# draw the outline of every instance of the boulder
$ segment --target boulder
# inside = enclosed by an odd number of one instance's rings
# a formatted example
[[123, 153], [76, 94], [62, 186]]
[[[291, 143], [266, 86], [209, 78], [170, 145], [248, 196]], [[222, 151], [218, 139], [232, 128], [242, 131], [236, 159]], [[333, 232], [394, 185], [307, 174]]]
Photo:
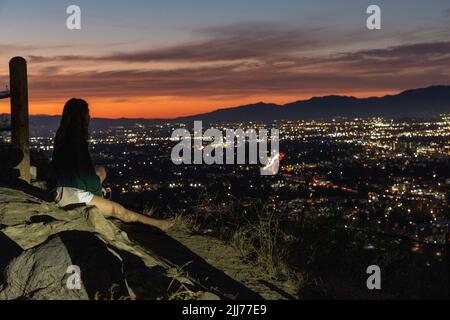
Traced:
[[45, 202], [20, 191], [0, 187], [0, 274], [0, 299], [76, 300], [91, 299], [166, 299], [182, 287], [192, 289], [194, 293], [201, 289], [194, 281], [180, 273], [180, 268], [169, 263], [157, 255], [148, 251], [128, 238], [127, 234], [118, 228], [114, 223], [107, 219], [95, 208], [85, 207], [67, 211], [60, 209], [52, 203]]
[[[53, 300], [94, 299], [100, 296], [107, 296], [113, 284], [118, 292], [119, 296], [128, 296], [128, 291], [123, 274], [123, 265], [121, 260], [113, 253], [109, 251], [105, 243], [92, 233], [79, 231], [66, 231], [50, 237], [47, 241], [31, 249], [27, 250], [11, 261], [5, 271], [3, 288], [0, 292], [0, 299], [40, 299]], [[79, 268], [78, 274], [73, 273], [74, 268]], [[78, 288], [76, 276], [81, 280]]]

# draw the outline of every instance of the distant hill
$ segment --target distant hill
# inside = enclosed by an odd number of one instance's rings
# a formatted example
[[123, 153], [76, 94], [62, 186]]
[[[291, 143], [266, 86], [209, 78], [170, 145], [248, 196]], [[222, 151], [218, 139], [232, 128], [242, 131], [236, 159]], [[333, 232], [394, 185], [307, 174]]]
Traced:
[[[91, 121], [91, 130], [102, 130], [107, 129], [111, 127], [128, 126], [134, 125], [139, 123], [146, 124], [154, 124], [162, 122], [166, 120], [156, 119], [132, 118], [111, 119], [105, 118], [93, 118]], [[58, 129], [61, 120], [61, 116], [38, 115], [34, 115], [30, 117], [30, 126], [32, 130], [42, 130], [40, 129], [50, 130], [54, 131]]]
[[[432, 86], [427, 88], [408, 90], [398, 94], [381, 97], [361, 98], [334, 95], [321, 97], [316, 97], [306, 100], [302, 100], [282, 105], [259, 102], [259, 103], [218, 110], [208, 113], [174, 119], [116, 119], [94, 118], [91, 123], [92, 130], [100, 130], [112, 127], [133, 125], [137, 123], [148, 124], [155, 124], [165, 122], [191, 122], [195, 120], [201, 120], [205, 122], [223, 122], [256, 121], [268, 122], [275, 120], [296, 120], [327, 119], [337, 117], [359, 118], [372, 117], [400, 118], [407, 117], [430, 117], [445, 113], [450, 113], [450, 86]], [[31, 130], [35, 132], [54, 131], [58, 128], [61, 116], [36, 115], [30, 117]]]
[[427, 88], [408, 90], [396, 95], [390, 95], [382, 97], [359, 98], [344, 96], [335, 96], [315, 97], [308, 100], [303, 100], [283, 105], [259, 103], [226, 109], [221, 109], [213, 112], [187, 117], [178, 118], [179, 121], [185, 121], [202, 120], [206, 122], [262, 121], [281, 120], [297, 120], [324, 119], [336, 117], [362, 118], [367, 117], [386, 117], [390, 118], [409, 117], [428, 117], [450, 112], [450, 86], [433, 86]]

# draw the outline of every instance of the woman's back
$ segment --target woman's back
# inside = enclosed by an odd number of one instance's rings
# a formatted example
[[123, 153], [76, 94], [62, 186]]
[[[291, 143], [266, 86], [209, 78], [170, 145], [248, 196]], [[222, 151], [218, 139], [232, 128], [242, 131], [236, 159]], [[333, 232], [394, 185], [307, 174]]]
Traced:
[[55, 148], [53, 155], [53, 166], [56, 177], [56, 187], [71, 187], [90, 192], [101, 197], [102, 191], [100, 180], [96, 174], [89, 153], [87, 144], [76, 143], [74, 144], [67, 144]]
[[77, 99], [72, 99], [66, 104], [60, 128], [58, 130], [55, 139], [52, 162], [55, 178], [56, 187], [69, 187], [87, 191], [99, 196], [102, 196], [102, 188], [100, 180], [96, 173], [90, 157], [88, 146], [88, 129], [89, 121], [88, 108], [85, 101]]

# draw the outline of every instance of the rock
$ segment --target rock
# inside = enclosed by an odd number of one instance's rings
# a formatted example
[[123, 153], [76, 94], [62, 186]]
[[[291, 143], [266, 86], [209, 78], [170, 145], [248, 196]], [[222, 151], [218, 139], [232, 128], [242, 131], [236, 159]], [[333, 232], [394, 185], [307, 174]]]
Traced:
[[212, 293], [206, 292], [199, 292], [197, 295], [197, 300], [202, 301], [216, 301], [220, 300], [220, 297]]
[[[12, 261], [5, 270], [5, 279], [3, 287], [0, 291], [0, 299], [41, 299], [54, 300], [93, 299], [97, 296], [107, 296], [112, 285], [117, 285], [119, 296], [128, 295], [128, 291], [122, 271], [123, 267], [121, 260], [108, 250], [106, 244], [93, 234], [88, 232], [74, 231], [67, 231], [51, 237], [48, 241], [32, 249], [26, 251]], [[71, 278], [73, 274], [69, 272], [72, 266], [79, 267], [82, 280], [80, 289], [73, 288]]]
[[[108, 220], [95, 208], [82, 208], [66, 211], [19, 191], [0, 187], [0, 263], [0, 299], [48, 299], [52, 300], [115, 299], [162, 299], [170, 297], [171, 291], [176, 292], [182, 284], [195, 292], [198, 286], [185, 275], [180, 274], [178, 266], [172, 265], [155, 254], [148, 251], [129, 239], [126, 233], [121, 230], [112, 222]], [[77, 267], [81, 273], [81, 285], [79, 290], [68, 289], [67, 282], [72, 283], [75, 278], [73, 272]]]

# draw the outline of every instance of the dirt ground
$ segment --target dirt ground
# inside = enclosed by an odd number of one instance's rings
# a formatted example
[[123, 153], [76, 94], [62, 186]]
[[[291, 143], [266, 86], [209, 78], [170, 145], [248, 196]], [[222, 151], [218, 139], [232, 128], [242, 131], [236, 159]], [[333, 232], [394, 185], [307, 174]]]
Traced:
[[239, 252], [231, 246], [217, 239], [200, 235], [191, 235], [183, 228], [177, 227], [165, 234], [144, 226], [119, 224], [121, 228], [128, 233], [129, 237], [157, 255], [178, 266], [192, 278], [206, 289], [217, 294], [224, 299], [281, 300], [298, 299], [295, 284], [271, 279], [259, 272], [257, 267], [241, 259]]

